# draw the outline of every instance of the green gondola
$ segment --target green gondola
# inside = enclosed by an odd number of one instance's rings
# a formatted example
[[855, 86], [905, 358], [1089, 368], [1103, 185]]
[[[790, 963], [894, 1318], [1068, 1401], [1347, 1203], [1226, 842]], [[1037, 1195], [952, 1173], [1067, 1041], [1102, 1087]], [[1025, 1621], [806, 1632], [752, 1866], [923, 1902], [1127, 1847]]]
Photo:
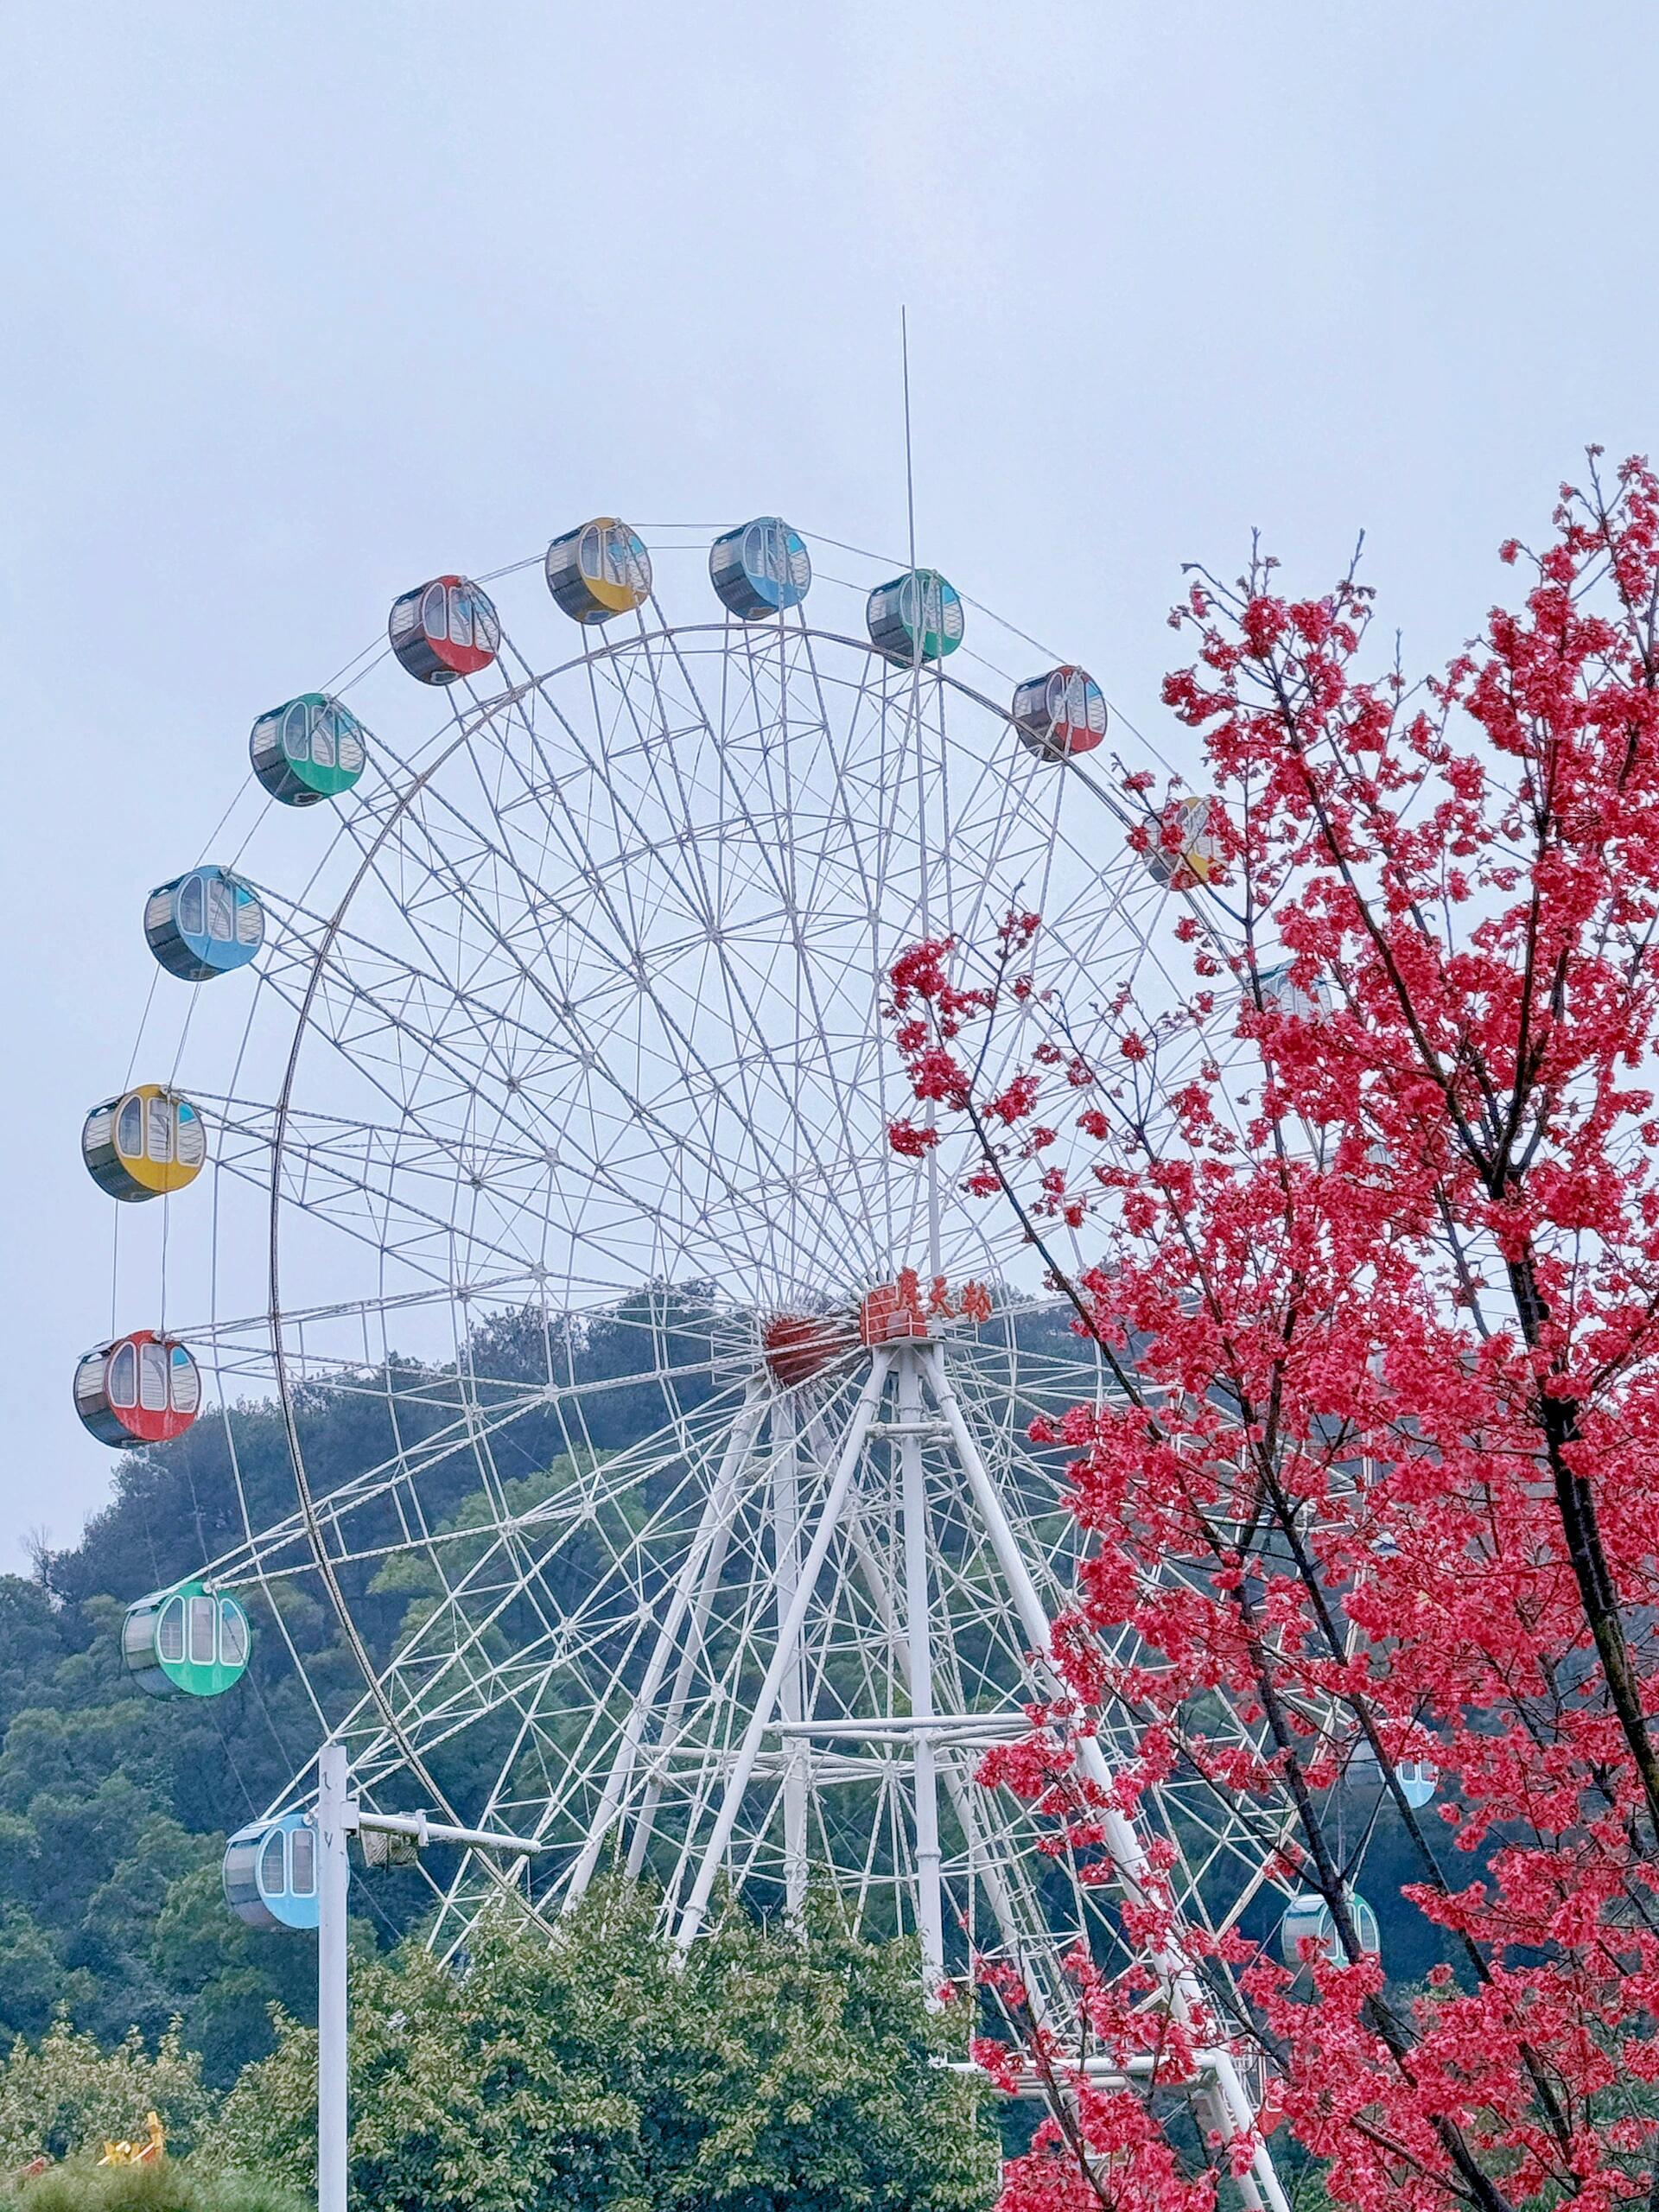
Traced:
[[129, 1607], [123, 1629], [122, 1652], [126, 1669], [146, 1694], [160, 1697], [179, 1695], [211, 1698], [229, 1690], [245, 1672], [251, 1651], [251, 1625], [240, 1602], [227, 1593], [209, 1593], [200, 1581], [194, 1581], [144, 1597]]
[[262, 715], [253, 726], [250, 743], [251, 760], [260, 785], [281, 803], [301, 808], [348, 791], [360, 778], [366, 761], [365, 732], [356, 718], [342, 704], [323, 694], [307, 694]]

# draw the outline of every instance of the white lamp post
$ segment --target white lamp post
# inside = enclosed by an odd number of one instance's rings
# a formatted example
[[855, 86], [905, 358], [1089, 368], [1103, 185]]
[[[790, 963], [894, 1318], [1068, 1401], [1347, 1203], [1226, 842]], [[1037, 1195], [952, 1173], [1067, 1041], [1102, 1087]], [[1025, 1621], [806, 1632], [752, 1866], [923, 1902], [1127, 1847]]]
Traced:
[[[346, 1747], [332, 1740], [318, 1754], [318, 1796], [313, 1813], [250, 1828], [233, 1840], [226, 1856], [226, 1894], [239, 1916], [257, 1926], [310, 1924], [307, 1907], [314, 1892], [318, 1943], [318, 2068], [317, 2115], [319, 2212], [346, 2212], [348, 2163], [348, 2013], [347, 1962], [348, 1836], [358, 1831], [411, 1839], [418, 1850], [430, 1844], [450, 1844], [529, 1858], [550, 1846], [510, 1835], [429, 1821], [424, 1815], [388, 1815], [365, 1810], [352, 1794]], [[315, 1889], [290, 1833], [308, 1829], [315, 1835]]]

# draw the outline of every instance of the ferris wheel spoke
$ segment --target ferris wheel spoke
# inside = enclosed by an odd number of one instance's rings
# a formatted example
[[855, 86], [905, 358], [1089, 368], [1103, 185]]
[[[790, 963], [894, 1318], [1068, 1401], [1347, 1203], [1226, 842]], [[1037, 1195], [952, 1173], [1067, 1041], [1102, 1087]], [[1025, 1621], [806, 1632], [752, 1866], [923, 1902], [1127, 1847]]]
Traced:
[[[353, 1057], [355, 1064], [393, 1107], [400, 1103], [397, 1089], [364, 1066], [363, 1052], [373, 1028], [360, 1022], [353, 1027], [348, 1017], [368, 1007], [377, 1021], [419, 1040], [429, 1058], [455, 1081], [462, 1079], [463, 1064], [453, 1052], [445, 1053], [429, 1033], [402, 1020], [397, 1014], [351, 978], [337, 995], [344, 1005], [334, 1027], [324, 1029], [340, 1051]], [[639, 1218], [638, 1192], [626, 1180], [626, 1166], [571, 1142], [569, 1122], [561, 1136], [561, 1158], [616, 1198], [622, 1222]], [[683, 1132], [670, 1128], [645, 1102], [621, 1090], [616, 1111], [590, 1115], [588, 1125], [596, 1131], [609, 1127], [623, 1132], [644, 1126], [667, 1140], [667, 1154], [685, 1149]], [[701, 1211], [688, 1183], [682, 1180], [682, 1220]], [[580, 1062], [585, 1071], [602, 1064], [603, 1055], [591, 1045]], [[749, 1220], [753, 1208], [736, 1206], [730, 1209], [740, 1228]], [[728, 1178], [710, 1176], [723, 1198], [732, 1194]], [[423, 1125], [423, 1138], [435, 1145], [442, 1141], [440, 1132]], [[541, 1046], [550, 1042], [540, 1032], [530, 1032], [531, 1041]], [[460, 1140], [450, 1140], [451, 1155], [461, 1157]], [[423, 978], [430, 988], [443, 988], [436, 977]], [[515, 1132], [527, 1141], [531, 1131], [523, 1126]], [[696, 1166], [706, 1168], [706, 1155], [697, 1155]], [[608, 1086], [614, 1096], [620, 1088], [613, 1083]], [[695, 1090], [682, 1094], [696, 1097]]]
[[[395, 1027], [404, 1028], [461, 1084], [466, 1083], [465, 1063], [459, 1060], [454, 1048], [446, 1053], [427, 1033], [429, 1026], [399, 1022], [397, 1014], [371, 999], [376, 1011]], [[634, 1210], [615, 1166], [608, 1160], [592, 1155], [584, 1158], [575, 1147], [577, 1157], [568, 1162], [587, 1174], [596, 1185], [612, 1186], [620, 1202], [630, 1213]], [[513, 1042], [521, 1047], [528, 1044], [527, 1058], [557, 1053], [559, 1049], [544, 1032], [531, 1029], [525, 1034], [521, 1017], [507, 1024]], [[626, 1099], [624, 1111], [611, 1117], [613, 1127], [626, 1128], [649, 1117], [649, 1110], [639, 1100]], [[345, 1052], [362, 1051], [362, 1033], [342, 1028], [335, 1033], [336, 1047]], [[434, 970], [421, 980], [441, 997], [452, 988]], [[400, 1103], [397, 1089], [387, 1082], [381, 1085], [393, 1105]], [[590, 1047], [581, 1056], [583, 1065], [598, 1061], [601, 1056]], [[360, 1007], [366, 995], [359, 989], [347, 1010]], [[467, 1006], [467, 995], [457, 989], [452, 994], [456, 1002]], [[596, 1116], [591, 1123], [596, 1129], [602, 1125]], [[405, 1095], [403, 1110], [410, 1110]], [[489, 1008], [492, 1018], [499, 1018]]]
[[[699, 709], [725, 790], [740, 813], [766, 874], [788, 918], [788, 938], [774, 944], [766, 972], [768, 984], [779, 965], [785, 965], [793, 993], [793, 1034], [829, 1038], [836, 1026], [818, 979], [826, 971], [821, 946], [809, 956], [798, 872], [804, 844], [800, 827], [815, 827], [815, 810], [805, 807], [791, 773], [802, 732], [813, 727], [808, 716], [788, 715], [786, 692], [781, 693], [772, 717], [781, 734], [777, 746], [763, 748], [762, 766], [768, 783], [777, 771], [786, 779], [781, 806], [775, 801], [765, 823], [758, 818], [736, 770], [736, 753], [722, 713], [720, 728], [712, 721], [677, 645], [671, 639], [670, 649]], [[881, 1160], [887, 1148], [870, 1146], [855, 1135], [849, 1099], [857, 1094], [841, 1070], [830, 1065], [835, 1117], [842, 1156], [853, 1171], [861, 1212], [868, 1211], [864, 1181], [867, 1158], [872, 1151]], [[850, 839], [856, 874], [849, 880], [844, 856], [837, 855], [842, 878], [840, 896], [855, 888], [865, 920], [873, 912], [868, 879], [830, 738], [831, 792], [840, 805], [836, 830]], [[819, 912], [832, 838], [823, 835], [808, 850], [816, 872], [805, 888], [805, 912]], [[854, 979], [868, 1007], [870, 977], [855, 970]], [[742, 1011], [749, 1025], [760, 1031], [753, 1004], [745, 1000]], [[774, 1071], [773, 1088], [784, 1088], [787, 1074]], [[870, 1025], [867, 1017], [859, 1045], [868, 1044]], [[803, 635], [800, 644], [810, 660], [810, 639]], [[753, 691], [756, 676], [751, 655], [748, 673]], [[830, 971], [832, 985], [842, 980]], [[819, 726], [830, 736], [828, 721]]]
[[[718, 1135], [705, 1114], [699, 1114], [703, 1142], [693, 1145], [683, 1123], [671, 1123], [647, 1098], [618, 1081], [613, 1056], [604, 1050], [605, 1037], [585, 1034], [572, 1001], [549, 1002], [575, 1033], [575, 1058], [590, 1082], [600, 1072], [613, 1095], [620, 1094], [616, 1125], [624, 1131], [643, 1127], [660, 1140], [666, 1160], [689, 1151], [709, 1186], [716, 1189], [728, 1205], [734, 1223], [752, 1232], [755, 1209], [721, 1163]], [[606, 947], [602, 967], [611, 982], [627, 978], [634, 1003], [649, 1002], [661, 1024], [665, 1052], [678, 1056], [670, 1062], [673, 1077], [666, 1096], [697, 1109], [702, 1101], [726, 1096], [720, 1075], [690, 1044], [689, 1034], [649, 985], [645, 952], [640, 951], [631, 968]], [[680, 1222], [695, 1224], [702, 1211], [682, 1170]], [[514, 946], [502, 939], [503, 950], [534, 988], [535, 976]], [[589, 1162], [595, 1172], [604, 1172], [601, 1163]]]
[[[575, 1486], [575, 1493], [530, 1503], [480, 1533], [494, 1538], [461, 1578], [447, 1585], [443, 1608], [428, 1616], [393, 1661], [393, 1674], [410, 1677], [427, 1669], [435, 1652], [441, 1666], [448, 1667], [459, 1655], [455, 1624], [465, 1619], [467, 1643], [493, 1626], [502, 1608], [535, 1592], [546, 1580], [554, 1548], [545, 1541], [549, 1529], [557, 1529], [559, 1543], [580, 1538], [606, 1554], [597, 1565], [589, 1564], [580, 1605], [556, 1600], [543, 1617], [545, 1633], [567, 1637], [593, 1618], [614, 1623], [632, 1612], [647, 1620], [662, 1589], [673, 1579], [675, 1554], [687, 1540], [684, 1523], [702, 1485], [699, 1470], [720, 1431], [705, 1410], [694, 1434], [688, 1426], [659, 1435], [652, 1446], [614, 1454]], [[636, 1531], [627, 1519], [624, 1503], [643, 1481], [660, 1480], [664, 1470], [677, 1471], [674, 1486], [645, 1528]], [[613, 1541], [605, 1510], [609, 1507], [615, 1528], [626, 1530], [626, 1541]], [[543, 1639], [537, 1636], [522, 1647], [536, 1653]], [[480, 1592], [489, 1601], [480, 1616]]]
[[[756, 731], [776, 728], [777, 741], [757, 746], [773, 821], [793, 823], [806, 804], [797, 779], [798, 734], [805, 731], [822, 740], [828, 766], [828, 791], [811, 798], [825, 826], [805, 853], [792, 836], [767, 841], [766, 862], [780, 882], [788, 915], [795, 1033], [829, 1036], [830, 993], [849, 995], [864, 982], [880, 995], [883, 979], [874, 969], [865, 977], [856, 956], [824, 979], [810, 939], [832, 851], [847, 874], [849, 891], [865, 917], [871, 945], [863, 960], [877, 960], [877, 904], [864, 835], [854, 810], [809, 632], [779, 630], [776, 676], [768, 659], [764, 681], [775, 683], [776, 709], [763, 705], [763, 676], [753, 639], [744, 639], [747, 695]], [[839, 1066], [834, 1090], [835, 1136], [842, 1159], [853, 1166], [861, 1205], [874, 1217], [891, 1211], [893, 1156], [887, 1145], [869, 1146], [867, 1134], [855, 1126], [854, 1101], [868, 1095], [868, 1034], [856, 1050], [854, 1067]], [[886, 1056], [877, 1055], [875, 1096], [880, 1114]], [[731, 748], [723, 743], [717, 753], [723, 773], [734, 775]], [[791, 678], [806, 688], [806, 698], [794, 713]], [[729, 678], [729, 658], [721, 659], [722, 682]]]
[[[489, 1384], [493, 1401], [487, 1409], [454, 1405], [454, 1379], [435, 1376], [426, 1385], [413, 1384], [400, 1395], [410, 1411], [444, 1413], [451, 1416], [417, 1441], [408, 1438], [391, 1453], [323, 1495], [319, 1508], [337, 1543], [336, 1563], [365, 1566], [406, 1551], [408, 1544], [378, 1532], [373, 1540], [353, 1540], [345, 1532], [353, 1516], [371, 1515], [400, 1489], [417, 1497], [423, 1478], [549, 1402], [546, 1386], [501, 1381]], [[589, 1471], [577, 1471], [577, 1484], [568, 1497], [540, 1498], [490, 1525], [497, 1529], [568, 1534], [592, 1522], [602, 1506], [626, 1499], [644, 1477], [687, 1449], [686, 1428], [677, 1424], [613, 1454]], [[206, 1572], [215, 1586], [235, 1588], [274, 1573], [289, 1573], [283, 1563], [289, 1553], [301, 1554], [308, 1540], [305, 1519], [297, 1512], [220, 1555]], [[421, 1540], [423, 1550], [463, 1549], [486, 1532], [475, 1527], [425, 1531]], [[637, 1377], [629, 1376], [561, 1388], [562, 1395], [591, 1402], [616, 1389], [637, 1388]], [[362, 1386], [357, 1394], [371, 1399], [379, 1394]]]
[[[647, 661], [645, 688], [654, 709], [649, 717], [641, 715], [632, 699], [640, 685], [628, 683], [626, 664], [619, 683], [637, 732], [651, 731], [653, 741], [641, 745], [646, 786], [663, 791], [663, 755], [676, 760], [674, 739], [681, 734], [706, 734], [707, 722], [699, 706], [686, 710], [683, 732], [678, 717], [665, 708], [654, 668]], [[689, 923], [712, 945], [721, 922], [709, 882], [702, 867], [704, 842], [718, 850], [730, 843], [728, 822], [721, 817], [713, 836], [679, 839], [675, 849], [690, 871], [695, 893], [682, 903]], [[625, 801], [620, 780], [613, 776], [605, 785], [620, 843], [633, 863], [658, 850], [636, 804]], [[724, 1015], [729, 1033], [740, 1035], [765, 1033], [755, 1020], [753, 1006], [734, 1007], [729, 996]], [[660, 992], [649, 994], [656, 1014], [683, 1050], [693, 1026], [681, 1023], [667, 1007]], [[688, 1060], [694, 1093], [702, 1081], [723, 1097], [728, 1095], [722, 1080], [694, 1051]], [[756, 824], [740, 793], [729, 794], [738, 810], [728, 829], [753, 831]], [[632, 910], [627, 915], [611, 917], [617, 925], [637, 933], [625, 937], [625, 942], [639, 944], [642, 938]], [[775, 1152], [768, 1160], [763, 1143], [760, 1162], [763, 1173], [775, 1175], [780, 1165]], [[731, 994], [735, 978], [729, 960], [717, 963], [727, 993]], [[751, 1111], [747, 1135], [752, 1146], [765, 1129]], [[741, 1088], [745, 1079], [745, 1065], [741, 1058], [734, 1073]], [[563, 800], [567, 787], [555, 784], [551, 794]], [[840, 1205], [838, 1192], [825, 1193], [831, 1205]], [[766, 840], [754, 840], [764, 852]], [[686, 798], [683, 782], [677, 797]]]

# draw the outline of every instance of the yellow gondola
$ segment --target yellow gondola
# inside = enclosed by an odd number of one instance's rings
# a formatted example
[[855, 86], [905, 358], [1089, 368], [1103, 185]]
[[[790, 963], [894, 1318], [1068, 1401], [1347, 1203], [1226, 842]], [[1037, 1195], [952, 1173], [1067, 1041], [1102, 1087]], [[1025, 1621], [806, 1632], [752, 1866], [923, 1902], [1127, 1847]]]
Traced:
[[206, 1128], [200, 1112], [190, 1100], [161, 1084], [142, 1084], [94, 1108], [86, 1119], [81, 1141], [83, 1159], [98, 1186], [120, 1201], [138, 1202], [184, 1189], [197, 1177], [206, 1159]]
[[1156, 881], [1170, 889], [1193, 890], [1208, 881], [1221, 852], [1217, 829], [1218, 802], [1207, 796], [1190, 795], [1172, 802], [1152, 828], [1151, 838], [1145, 852], [1146, 865]]
[[653, 581], [650, 555], [642, 539], [626, 524], [613, 517], [601, 517], [555, 538], [545, 556], [544, 573], [550, 591], [562, 610], [582, 624], [603, 623], [617, 614], [635, 610], [648, 599]]

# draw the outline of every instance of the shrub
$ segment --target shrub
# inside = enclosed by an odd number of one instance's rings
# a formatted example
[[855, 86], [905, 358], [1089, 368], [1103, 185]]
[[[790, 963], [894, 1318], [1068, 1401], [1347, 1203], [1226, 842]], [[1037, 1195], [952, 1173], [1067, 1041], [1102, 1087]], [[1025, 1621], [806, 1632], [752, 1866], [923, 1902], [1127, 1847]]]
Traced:
[[194, 2160], [166, 2158], [156, 2164], [103, 2167], [82, 2161], [56, 2165], [38, 2177], [21, 2182], [5, 2195], [9, 2212], [307, 2212], [303, 2199], [281, 2185], [264, 2183], [240, 2172], [209, 2171]]

